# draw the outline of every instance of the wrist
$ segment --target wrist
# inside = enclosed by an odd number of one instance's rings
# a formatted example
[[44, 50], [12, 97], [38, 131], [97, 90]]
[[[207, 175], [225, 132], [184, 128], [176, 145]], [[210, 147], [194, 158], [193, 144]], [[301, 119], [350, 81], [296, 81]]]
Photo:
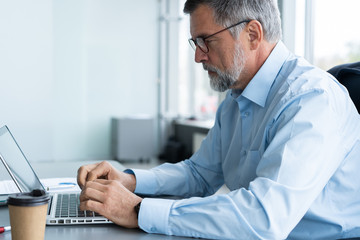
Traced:
[[126, 183], [123, 184], [126, 188], [132, 192], [134, 192], [136, 188], [136, 178], [134, 173], [131, 169], [127, 169], [123, 172], [126, 174]]

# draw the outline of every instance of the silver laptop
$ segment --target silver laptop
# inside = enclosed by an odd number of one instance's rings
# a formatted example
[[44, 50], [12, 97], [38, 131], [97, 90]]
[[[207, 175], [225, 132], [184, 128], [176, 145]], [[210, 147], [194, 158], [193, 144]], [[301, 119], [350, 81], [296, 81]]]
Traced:
[[[0, 127], [0, 160], [4, 165], [20, 192], [29, 192], [35, 189], [41, 189], [46, 191], [45, 187], [44, 187], [22, 151], [7, 126]], [[78, 206], [79, 204], [79, 192], [70, 192], [68, 193], [49, 193], [51, 200], [48, 208], [47, 225], [54, 225], [87, 224], [112, 223], [111, 221], [96, 213], [91, 211], [81, 211]], [[2, 199], [8, 198], [6, 195], [1, 195]]]

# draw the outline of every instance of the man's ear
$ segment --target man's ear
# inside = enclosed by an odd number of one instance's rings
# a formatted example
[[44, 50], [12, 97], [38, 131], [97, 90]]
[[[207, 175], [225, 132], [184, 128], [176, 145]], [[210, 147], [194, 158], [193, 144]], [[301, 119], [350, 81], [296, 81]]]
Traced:
[[251, 23], [250, 21], [246, 27], [246, 31], [248, 35], [249, 45], [251, 50], [256, 50], [259, 46], [263, 39], [263, 30], [262, 26], [260, 22], [256, 20], [252, 20]]

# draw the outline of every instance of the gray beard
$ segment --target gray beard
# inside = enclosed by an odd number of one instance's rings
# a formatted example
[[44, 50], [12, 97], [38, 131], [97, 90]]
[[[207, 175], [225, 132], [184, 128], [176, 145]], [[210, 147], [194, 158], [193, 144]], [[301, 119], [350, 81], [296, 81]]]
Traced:
[[244, 54], [244, 52], [241, 46], [242, 45], [236, 44], [235, 49], [233, 60], [233, 64], [230, 69], [223, 72], [219, 69], [216, 67], [208, 65], [204, 63], [203, 62], [203, 67], [205, 70], [209, 70], [213, 72], [216, 72], [217, 76], [210, 76], [209, 74], [211, 88], [216, 91], [223, 92], [227, 90], [237, 82], [243, 70], [245, 61], [246, 61]]

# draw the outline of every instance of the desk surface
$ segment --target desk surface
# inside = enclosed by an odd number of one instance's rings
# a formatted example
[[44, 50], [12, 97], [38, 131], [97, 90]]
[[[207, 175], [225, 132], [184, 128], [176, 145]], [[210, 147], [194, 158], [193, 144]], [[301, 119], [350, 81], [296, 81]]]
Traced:
[[[98, 240], [102, 238], [107, 240], [118, 239], [136, 240], [139, 239], [143, 240], [152, 239], [189, 239], [189, 238], [169, 236], [153, 234], [148, 234], [139, 229], [127, 229], [116, 225], [109, 224], [105, 225], [84, 225], [62, 226], [46, 226], [45, 239], [58, 240], [68, 239], [67, 240], [77, 239]], [[76, 177], [78, 168], [85, 164], [93, 163], [96, 161], [77, 161], [69, 162], [49, 162], [31, 163], [35, 171], [40, 178], [65, 177]], [[10, 225], [8, 210], [7, 206], [0, 207], [0, 226], [6, 226]], [[0, 240], [11, 240], [11, 232], [0, 234]], [[121, 170], [125, 169], [118, 161], [110, 161], [112, 165]]]

